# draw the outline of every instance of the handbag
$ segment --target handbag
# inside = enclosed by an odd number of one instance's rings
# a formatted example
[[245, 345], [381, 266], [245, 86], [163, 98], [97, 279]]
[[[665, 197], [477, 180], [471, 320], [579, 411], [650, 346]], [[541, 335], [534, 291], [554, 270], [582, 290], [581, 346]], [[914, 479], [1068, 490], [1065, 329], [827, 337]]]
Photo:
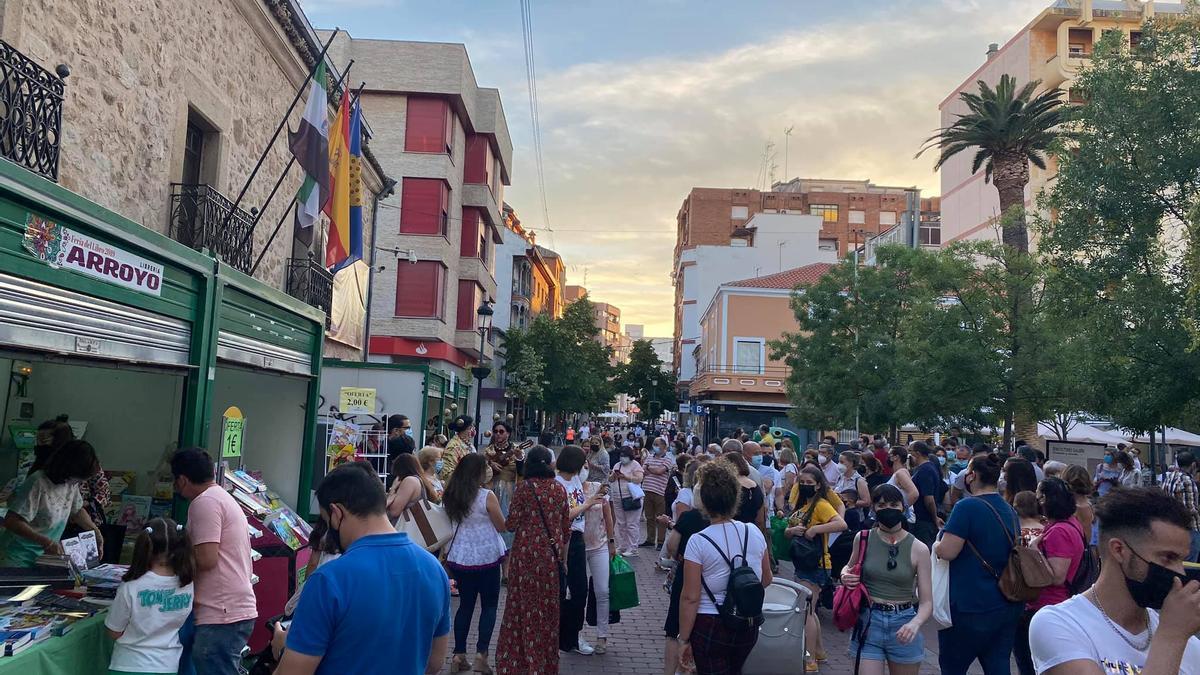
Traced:
[[938, 557], [931, 549], [931, 580], [933, 603], [933, 610], [932, 617], [941, 629], [952, 627], [952, 622], [950, 604], [950, 561]]
[[[820, 567], [823, 561], [824, 551], [823, 542], [808, 538], [803, 535], [792, 537], [789, 546], [789, 554], [794, 566], [798, 570], [811, 570]], [[807, 511], [802, 517], [802, 522], [807, 526], [811, 519], [817, 503], [815, 496]]]
[[[567, 569], [562, 556], [560, 556], [557, 543], [550, 530], [541, 504], [536, 492], [533, 490], [532, 497], [538, 509], [539, 515], [549, 542], [553, 553], [558, 570], [559, 592], [559, 597], [560, 601], [566, 597], [567, 591]], [[535, 490], [531, 481], [527, 479], [525, 482], [528, 489]]]
[[[1011, 544], [1008, 561], [1003, 571], [998, 574], [968, 538], [967, 543], [988, 573], [997, 579], [1000, 591], [1005, 598], [1012, 602], [1031, 602], [1037, 599], [1042, 589], [1053, 584], [1053, 572], [1041, 551], [1033, 547], [1026, 546], [1013, 536], [1008, 530], [996, 509], [984, 499], [984, 504], [991, 510]], [[1019, 532], [1019, 522], [1014, 531]]]
[[855, 565], [851, 568], [850, 573], [860, 577], [858, 584], [851, 589], [841, 584], [835, 589], [833, 601], [833, 612], [834, 624], [839, 631], [845, 631], [855, 626], [858, 621], [863, 608], [870, 605], [869, 593], [861, 577], [862, 570], [865, 560], [870, 531], [860, 532], [858, 558]]
[[610, 610], [617, 611], [637, 607], [640, 603], [636, 582], [636, 577], [634, 569], [625, 558], [618, 554], [610, 561]]
[[[621, 498], [621, 506], [623, 511], [635, 511], [642, 508], [642, 497], [632, 497], [632, 490], [631, 486], [628, 490], [629, 494]], [[620, 489], [621, 478], [618, 478], [618, 489]]]
[[430, 502], [423, 497], [409, 506], [402, 512], [396, 527], [397, 531], [407, 533], [409, 537], [429, 551], [437, 550], [446, 544], [453, 536], [454, 527], [442, 506]]

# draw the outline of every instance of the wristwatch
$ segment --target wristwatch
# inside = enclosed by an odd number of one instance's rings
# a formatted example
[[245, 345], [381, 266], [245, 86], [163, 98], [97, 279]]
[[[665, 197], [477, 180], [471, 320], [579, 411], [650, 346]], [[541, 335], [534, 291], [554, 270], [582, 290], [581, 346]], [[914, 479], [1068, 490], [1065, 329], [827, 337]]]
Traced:
[[690, 640], [690, 636], [689, 638], [677, 637], [676, 639], [677, 641], [681, 646], [689, 644]]
[[608, 543], [611, 544], [615, 544], [615, 538], [611, 538], [611, 536], [608, 540]]

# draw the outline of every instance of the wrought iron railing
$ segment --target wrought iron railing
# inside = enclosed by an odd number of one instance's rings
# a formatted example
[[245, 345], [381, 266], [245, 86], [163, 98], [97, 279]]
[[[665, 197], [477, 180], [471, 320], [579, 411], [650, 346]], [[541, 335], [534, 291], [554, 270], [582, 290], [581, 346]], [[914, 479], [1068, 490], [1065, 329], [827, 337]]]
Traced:
[[0, 40], [0, 74], [3, 78], [0, 90], [0, 155], [53, 181], [58, 180], [63, 98], [65, 89], [63, 79], [70, 73], [65, 65], [59, 65], [56, 74], [46, 70], [7, 43]]
[[326, 327], [330, 325], [333, 289], [333, 275], [311, 258], [295, 258], [287, 260], [287, 281], [286, 290], [288, 294], [312, 306], [323, 310], [326, 314]]
[[251, 214], [238, 208], [229, 217], [234, 204], [212, 187], [204, 184], [183, 184], [173, 183], [171, 199], [171, 237], [196, 251], [206, 249], [225, 263], [245, 273], [249, 273], [252, 264], [253, 218]]

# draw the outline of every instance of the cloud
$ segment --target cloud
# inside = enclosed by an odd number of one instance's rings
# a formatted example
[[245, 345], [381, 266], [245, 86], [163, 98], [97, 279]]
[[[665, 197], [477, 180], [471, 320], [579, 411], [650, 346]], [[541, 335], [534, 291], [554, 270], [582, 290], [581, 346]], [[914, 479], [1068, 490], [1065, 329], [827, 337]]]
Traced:
[[[539, 232], [539, 243], [556, 247], [570, 266], [569, 283], [583, 283], [583, 266], [592, 298], [620, 306], [625, 323], [645, 323], [648, 335], [670, 335], [673, 329], [673, 293], [670, 276], [678, 207], [692, 187], [756, 187], [766, 142], [775, 141], [775, 179], [796, 176], [874, 180], [878, 184], [921, 187], [928, 196], [941, 192], [929, 155], [915, 161], [912, 156], [939, 122], [937, 104], [982, 63], [988, 42], [1004, 42], [1048, 4], [1045, 0], [1016, 0], [1004, 3], [911, 0], [890, 5], [868, 15], [804, 25], [801, 12], [779, 27], [763, 27], [764, 39], [693, 57], [593, 61], [558, 69], [539, 60], [539, 93], [549, 209], [559, 233]], [[505, 91], [509, 124], [516, 142], [514, 183], [505, 197], [534, 228], [542, 222], [523, 81]], [[785, 159], [783, 129], [794, 124]]]

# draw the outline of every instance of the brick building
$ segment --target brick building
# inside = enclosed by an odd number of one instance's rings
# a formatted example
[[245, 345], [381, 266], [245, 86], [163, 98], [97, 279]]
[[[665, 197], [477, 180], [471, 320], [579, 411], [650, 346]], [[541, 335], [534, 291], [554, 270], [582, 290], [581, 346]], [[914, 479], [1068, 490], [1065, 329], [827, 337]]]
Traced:
[[[776, 183], [770, 191], [730, 188], [694, 188], [683, 201], [677, 216], [677, 239], [674, 251], [674, 269], [679, 270], [683, 252], [701, 246], [731, 246], [737, 240], [753, 245], [753, 232], [748, 232], [745, 227], [752, 217], [760, 213], [815, 215], [823, 219], [817, 245], [822, 250], [834, 251], [840, 257], [905, 221], [904, 214], [908, 209], [910, 194], [919, 192], [914, 188], [880, 186], [867, 181], [808, 179], [797, 178], [787, 182]], [[688, 380], [681, 371], [681, 362], [690, 352], [690, 346], [681, 341], [695, 336], [684, 336], [684, 286], [677, 277], [675, 285], [674, 369], [683, 388]], [[922, 223], [918, 237], [924, 245], [940, 243], [940, 233], [932, 216], [940, 210], [940, 198], [932, 197], [918, 199], [920, 214], [909, 214]], [[702, 307], [710, 298], [696, 298]]]

